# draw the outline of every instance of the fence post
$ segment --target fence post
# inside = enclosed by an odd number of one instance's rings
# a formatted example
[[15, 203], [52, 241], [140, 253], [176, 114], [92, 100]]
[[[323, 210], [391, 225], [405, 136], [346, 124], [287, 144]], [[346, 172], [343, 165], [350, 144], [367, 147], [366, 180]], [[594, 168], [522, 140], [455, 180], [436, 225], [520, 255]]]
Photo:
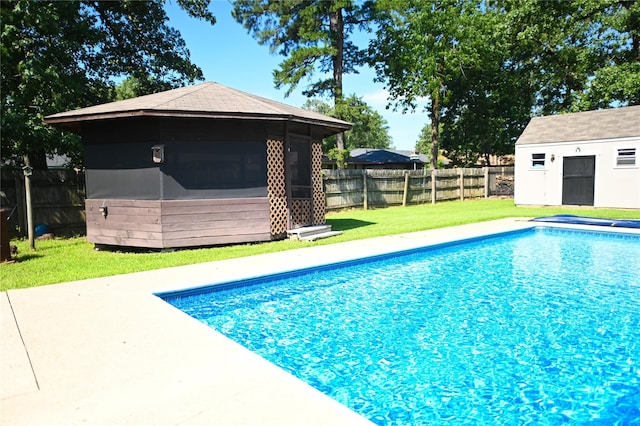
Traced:
[[406, 207], [407, 203], [408, 194], [409, 186], [409, 172], [405, 170], [404, 175], [404, 185], [403, 200], [403, 204], [402, 202], [403, 207]]
[[489, 167], [484, 167], [484, 194], [485, 198], [489, 198], [490, 192], [490, 187], [489, 189], [490, 184], [489, 175]]
[[367, 170], [363, 168], [363, 209], [366, 210], [368, 209], [368, 199], [367, 178]]
[[460, 201], [464, 201], [464, 168], [460, 168], [459, 171], [459, 185], [460, 197]]
[[19, 237], [25, 237], [27, 236], [26, 232], [27, 228], [26, 224], [25, 201], [25, 191], [23, 181], [24, 175], [21, 171], [19, 174], [14, 172], [16, 191], [16, 203], [17, 205], [14, 214], [17, 214], [17, 221], [19, 229]]
[[431, 172], [431, 186], [432, 204], [435, 204], [436, 202], [436, 169], [432, 169]]

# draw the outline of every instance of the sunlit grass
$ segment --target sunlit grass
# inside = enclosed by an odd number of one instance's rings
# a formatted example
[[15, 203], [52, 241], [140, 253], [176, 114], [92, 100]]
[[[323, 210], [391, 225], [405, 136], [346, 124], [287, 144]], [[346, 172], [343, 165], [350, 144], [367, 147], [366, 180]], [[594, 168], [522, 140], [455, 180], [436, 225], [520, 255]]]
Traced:
[[36, 242], [36, 251], [31, 252], [26, 241], [12, 241], [18, 248], [19, 252], [14, 263], [0, 265], [0, 290], [28, 287], [191, 264], [293, 249], [311, 245], [322, 245], [345, 241], [424, 230], [510, 217], [534, 217], [564, 213], [595, 217], [640, 219], [640, 212], [631, 210], [548, 208], [534, 208], [516, 207], [511, 199], [492, 199], [488, 200], [475, 200], [369, 210], [351, 210], [327, 214], [327, 223], [332, 225], [334, 230], [343, 230], [343, 235], [310, 243], [284, 241], [159, 252], [155, 251], [141, 252], [97, 251], [84, 237], [51, 239]]

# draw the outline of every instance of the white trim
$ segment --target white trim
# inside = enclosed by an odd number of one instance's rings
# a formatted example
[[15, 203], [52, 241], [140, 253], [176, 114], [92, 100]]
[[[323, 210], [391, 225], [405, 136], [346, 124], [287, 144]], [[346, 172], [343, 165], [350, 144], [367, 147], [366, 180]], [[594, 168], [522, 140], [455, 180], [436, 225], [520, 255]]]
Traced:
[[516, 146], [529, 148], [534, 147], [546, 147], [565, 146], [568, 144], [578, 144], [582, 145], [602, 143], [617, 143], [636, 142], [640, 141], [640, 136], [629, 136], [631, 137], [617, 138], [600, 139], [588, 140], [574, 140], [558, 142], [545, 142], [522, 144], [518, 144], [516, 141]]

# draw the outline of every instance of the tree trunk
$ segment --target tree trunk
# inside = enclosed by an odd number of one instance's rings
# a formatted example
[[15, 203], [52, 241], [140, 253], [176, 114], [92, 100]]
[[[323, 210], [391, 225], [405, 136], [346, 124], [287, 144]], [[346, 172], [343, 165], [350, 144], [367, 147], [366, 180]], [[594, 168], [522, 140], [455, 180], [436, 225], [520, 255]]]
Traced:
[[25, 165], [29, 165], [31, 167], [35, 170], [48, 170], [47, 161], [46, 151], [42, 148], [37, 148], [29, 151], [29, 153], [25, 156], [23, 158], [25, 162]]
[[440, 88], [439, 85], [432, 95], [432, 101], [430, 119], [431, 117], [431, 141], [430, 164], [430, 169], [433, 170], [437, 169], [439, 136], [440, 107]]
[[[636, 15], [635, 19], [629, 19], [627, 29], [631, 35], [631, 57], [633, 61], [640, 62], [640, 37], [639, 33], [640, 27], [640, 21]], [[637, 0], [628, 0], [621, 3], [629, 12], [635, 5]]]
[[[334, 103], [334, 107], [336, 114], [336, 118], [342, 119], [341, 106], [343, 99], [343, 89], [342, 85], [343, 67], [344, 41], [344, 23], [341, 7], [336, 10], [329, 12], [329, 19], [332, 44], [336, 52], [332, 59], [333, 63], [333, 73], [334, 85], [333, 89]], [[344, 132], [336, 134], [336, 144], [338, 150], [345, 150], [344, 141]], [[337, 167], [341, 168], [340, 163]]]

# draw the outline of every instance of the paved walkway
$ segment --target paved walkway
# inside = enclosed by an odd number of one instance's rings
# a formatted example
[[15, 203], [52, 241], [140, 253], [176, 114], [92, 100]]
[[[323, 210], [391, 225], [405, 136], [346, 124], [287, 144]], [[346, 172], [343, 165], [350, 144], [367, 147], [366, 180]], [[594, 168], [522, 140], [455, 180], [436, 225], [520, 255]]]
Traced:
[[435, 230], [313, 247], [237, 259], [18, 290], [0, 293], [0, 424], [5, 425], [252, 425], [368, 425], [367, 420], [280, 369], [157, 298], [152, 293], [256, 276], [449, 241], [533, 226], [530, 221], [509, 219]]

